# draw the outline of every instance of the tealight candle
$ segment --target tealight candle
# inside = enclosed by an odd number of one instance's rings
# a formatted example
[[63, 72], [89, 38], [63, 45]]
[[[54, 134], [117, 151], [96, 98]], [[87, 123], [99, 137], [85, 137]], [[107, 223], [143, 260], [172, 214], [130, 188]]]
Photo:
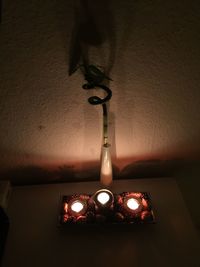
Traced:
[[81, 215], [84, 215], [86, 213], [87, 209], [87, 202], [78, 197], [73, 199], [68, 203], [68, 211], [70, 215], [77, 217]]
[[79, 201], [75, 201], [75, 202], [71, 204], [71, 210], [77, 213], [79, 213], [82, 209], [83, 211], [84, 205]]
[[106, 192], [102, 192], [97, 195], [97, 200], [103, 205], [105, 205], [110, 199], [110, 195]]
[[114, 198], [113, 194], [110, 190], [104, 189], [100, 189], [102, 190], [98, 190], [93, 196], [94, 197], [92, 197], [95, 203], [97, 209], [99, 208], [101, 209], [105, 209], [110, 208], [113, 204]]
[[139, 206], [140, 205], [136, 199], [132, 198], [128, 199], [126, 204], [129, 209], [133, 210], [137, 210]]

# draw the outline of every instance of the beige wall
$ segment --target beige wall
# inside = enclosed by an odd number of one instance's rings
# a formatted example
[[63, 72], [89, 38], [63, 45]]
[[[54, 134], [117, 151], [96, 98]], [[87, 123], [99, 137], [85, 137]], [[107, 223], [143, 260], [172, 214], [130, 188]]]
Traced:
[[[73, 58], [73, 47], [76, 55], [76, 26], [84, 22], [84, 12], [80, 1], [68, 0], [70, 1], [6, 0], [3, 4], [0, 42], [0, 159], [2, 178], [5, 178], [5, 172], [15, 182], [20, 181], [28, 183], [29, 177], [31, 182], [62, 180], [64, 176], [76, 179], [94, 178], [98, 177], [101, 136], [101, 108], [90, 106], [87, 102], [90, 93], [80, 89], [84, 79], [79, 71], [69, 78], [68, 74], [70, 53]], [[125, 169], [136, 161], [145, 161], [151, 159], [172, 161], [176, 158], [194, 159], [199, 157], [200, 144], [199, 139], [200, 130], [199, 117], [200, 112], [199, 69], [200, 65], [199, 12], [199, 1], [171, 1], [128, 1], [103, 1], [88, 1], [90, 10], [102, 38], [98, 42], [96, 47], [89, 45], [89, 57], [91, 63], [105, 66], [113, 80], [110, 85], [114, 95], [110, 104], [110, 140], [112, 144], [112, 155], [117, 175]], [[90, 45], [93, 40], [94, 29], [83, 27], [83, 40], [86, 34]], [[70, 43], [74, 43], [70, 51]]]

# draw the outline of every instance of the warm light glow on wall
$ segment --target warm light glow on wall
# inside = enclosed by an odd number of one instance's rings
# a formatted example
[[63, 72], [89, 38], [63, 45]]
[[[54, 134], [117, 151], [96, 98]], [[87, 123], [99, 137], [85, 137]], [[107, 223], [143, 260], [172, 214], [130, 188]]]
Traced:
[[104, 145], [102, 148], [102, 153], [101, 168], [100, 179], [101, 183], [105, 186], [109, 186], [112, 182], [113, 179], [112, 174], [112, 165], [110, 151], [110, 146], [108, 145]]

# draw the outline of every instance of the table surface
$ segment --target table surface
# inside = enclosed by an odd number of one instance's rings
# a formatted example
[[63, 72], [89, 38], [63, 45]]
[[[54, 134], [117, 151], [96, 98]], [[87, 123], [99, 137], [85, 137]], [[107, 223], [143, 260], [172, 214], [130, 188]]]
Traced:
[[92, 193], [101, 188], [99, 182], [70, 183], [49, 185], [14, 187], [12, 193], [8, 210], [8, 214], [10, 218], [10, 227], [2, 267], [11, 267], [15, 266], [26, 267], [46, 266], [50, 267], [57, 266], [105, 266], [133, 266], [144, 267], [142, 266], [182, 267], [187, 266], [196, 267], [200, 267], [200, 261], [198, 253], [200, 252], [200, 241], [185, 205], [182, 196], [176, 183], [172, 178], [163, 178], [161, 179], [119, 180], [114, 182], [111, 190], [115, 193], [119, 193], [125, 191], [145, 191], [150, 193], [152, 200], [153, 207], [156, 218], [156, 224], [143, 225], [139, 227], [134, 226], [128, 229], [122, 227], [120, 228], [105, 227], [93, 229], [89, 227], [82, 229], [71, 229], [58, 227], [58, 218], [60, 207], [61, 196], [76, 193]]

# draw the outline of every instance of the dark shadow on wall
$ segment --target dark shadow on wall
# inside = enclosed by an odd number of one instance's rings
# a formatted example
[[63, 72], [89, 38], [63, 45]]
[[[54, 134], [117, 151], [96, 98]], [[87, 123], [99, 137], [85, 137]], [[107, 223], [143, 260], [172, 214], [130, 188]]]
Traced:
[[94, 1], [90, 0], [80, 0], [79, 3], [74, 6], [74, 26], [71, 37], [71, 41], [69, 55], [69, 76], [77, 69], [78, 65], [83, 63], [90, 64], [97, 64], [91, 61], [90, 48], [93, 47], [101, 47], [104, 43], [108, 43], [108, 50], [104, 56], [107, 64], [103, 67], [107, 75], [108, 75], [114, 63], [116, 46], [115, 37], [114, 24], [114, 20], [109, 0], [98, 0]]
[[[0, 173], [0, 180], [9, 180], [14, 186], [18, 185], [22, 186], [27, 185], [52, 184], [55, 183], [78, 182], [98, 181], [100, 176], [100, 162], [88, 162], [81, 170], [77, 170], [76, 164], [72, 165], [64, 164], [56, 168], [36, 166], [36, 165], [20, 166], [2, 171]], [[113, 170], [114, 176], [117, 176], [119, 169], [113, 164]]]
[[[55, 168], [34, 166], [21, 166], [14, 168], [5, 170], [0, 173], [0, 179], [2, 180], [9, 179], [13, 185], [24, 185], [47, 184], [55, 183], [74, 182], [79, 182], [98, 181], [100, 174], [100, 162], [89, 162], [86, 164], [82, 164], [84, 165], [79, 171], [76, 167], [76, 164], [67, 165], [63, 164]], [[150, 178], [173, 177], [178, 177], [182, 174], [187, 175], [189, 180], [191, 170], [197, 169], [199, 165], [200, 167], [199, 161], [189, 161], [178, 159], [172, 160], [147, 160], [137, 161], [130, 164], [126, 166], [120, 171], [118, 167], [113, 164], [113, 174], [114, 180], [123, 179], [135, 179]]]
[[167, 177], [173, 176], [175, 172], [179, 170], [184, 163], [183, 160], [178, 159], [168, 160], [164, 160], [153, 159], [149, 160], [144, 160], [136, 161], [132, 163], [125, 166], [119, 174], [119, 179], [125, 179], [138, 178], [136, 179], [145, 178]]

